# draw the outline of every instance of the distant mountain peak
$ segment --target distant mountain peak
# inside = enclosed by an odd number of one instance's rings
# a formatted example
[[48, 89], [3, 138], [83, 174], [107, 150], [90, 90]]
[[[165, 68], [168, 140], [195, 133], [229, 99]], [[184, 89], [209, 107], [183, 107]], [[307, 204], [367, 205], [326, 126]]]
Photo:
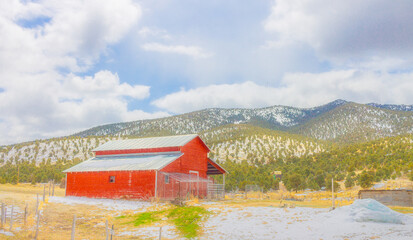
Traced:
[[378, 108], [386, 109], [396, 111], [413, 111], [413, 105], [409, 105], [401, 104], [400, 105], [394, 104], [383, 104], [373, 103], [369, 103], [365, 105], [367, 105], [372, 106]]
[[342, 105], [348, 103], [348, 101], [342, 99], [338, 99], [336, 100], [335, 100], [329, 103], [330, 104], [338, 105]]

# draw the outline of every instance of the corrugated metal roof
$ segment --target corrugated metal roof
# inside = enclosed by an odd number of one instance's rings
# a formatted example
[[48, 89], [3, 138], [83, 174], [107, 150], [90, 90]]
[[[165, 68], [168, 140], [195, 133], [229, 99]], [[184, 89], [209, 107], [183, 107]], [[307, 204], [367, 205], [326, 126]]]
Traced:
[[104, 144], [92, 150], [95, 151], [119, 150], [140, 149], [154, 148], [169, 147], [176, 147], [183, 146], [190, 141], [199, 135], [194, 134], [189, 135], [184, 135], [174, 136], [160, 137], [142, 138], [122, 140], [111, 141]]
[[102, 171], [106, 171], [147, 170], [159, 170], [183, 155], [182, 153], [172, 153], [160, 154], [159, 153], [155, 154], [126, 155], [124, 155], [95, 157], [74, 166], [62, 172], [81, 172]]

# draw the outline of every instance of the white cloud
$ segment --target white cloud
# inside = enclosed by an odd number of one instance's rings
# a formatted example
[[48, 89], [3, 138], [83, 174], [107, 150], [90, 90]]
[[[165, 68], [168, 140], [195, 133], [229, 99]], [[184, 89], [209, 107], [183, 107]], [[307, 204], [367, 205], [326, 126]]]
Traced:
[[142, 27], [138, 32], [139, 36], [140, 36], [143, 38], [157, 38], [168, 40], [172, 39], [172, 37], [168, 34], [166, 30], [156, 28]]
[[131, 97], [137, 99], [143, 99], [149, 97], [149, 93], [150, 87], [146, 86], [138, 85], [132, 86], [126, 83], [120, 83], [118, 75], [113, 73], [109, 71], [100, 71], [93, 76], [95, 77], [88, 76], [83, 78], [74, 75], [70, 75], [63, 85], [64, 90], [61, 94], [62, 97], [73, 98], [87, 98], [85, 99], [94, 98], [108, 98], [124, 96]]
[[[118, 1], [108, 0], [100, 1], [96, 0], [86, 1], [77, 0], [71, 1], [44, 0], [36, 3], [24, 3], [14, 0], [11, 6], [6, 5], [0, 7], [0, 34], [2, 41], [0, 61], [1, 66], [22, 71], [44, 71], [59, 67], [67, 68], [73, 71], [80, 71], [91, 64], [101, 53], [105, 51], [108, 45], [118, 42], [140, 18], [141, 12], [140, 7], [129, 0], [122, 0]], [[50, 19], [34, 28], [27, 28], [23, 26], [25, 22], [35, 23], [42, 19]]]
[[[397, 1], [375, 0], [360, 1], [356, 0], [340, 1], [318, 0], [276, 0], [273, 5], [270, 16], [264, 21], [264, 26], [267, 31], [276, 34], [277, 41], [269, 41], [270, 45], [278, 47], [287, 44], [292, 44], [296, 42], [306, 43], [317, 50], [318, 54], [330, 60], [340, 64], [345, 64], [357, 62], [372, 62], [381, 61], [386, 62], [388, 58], [408, 59], [413, 62], [410, 54], [413, 50], [413, 29], [410, 24], [413, 20], [411, 1], [405, 0]], [[389, 69], [395, 66], [390, 64]], [[404, 67], [409, 65], [400, 65]]]
[[207, 52], [201, 48], [196, 46], [174, 45], [168, 45], [157, 43], [147, 43], [142, 45], [142, 49], [146, 51], [153, 51], [163, 53], [169, 53], [185, 55], [195, 58], [207, 58], [211, 56], [212, 56], [212, 54]]
[[[5, 91], [0, 93], [0, 108], [2, 114], [0, 118], [0, 143], [12, 143], [18, 141], [26, 141], [31, 139], [67, 135], [86, 128], [108, 123], [127, 121], [168, 116], [167, 112], [160, 112], [148, 113], [141, 110], [128, 110], [128, 98], [143, 99], [149, 97], [149, 87], [141, 85], [132, 85], [125, 83], [120, 83], [118, 76], [108, 71], [100, 71], [93, 76], [79, 77], [74, 75], [62, 76], [54, 74], [22, 75], [21, 81], [15, 81], [8, 85]], [[61, 77], [56, 81], [55, 76]]]
[[[130, 0], [93, 0], [89, 1], [77, 0], [43, 0], [32, 2], [14, 0], [10, 1], [0, 1], [0, 90], [0, 145], [35, 139], [70, 134], [85, 128], [107, 123], [166, 116], [165, 112], [148, 113], [141, 110], [130, 110], [127, 103], [132, 99], [141, 100], [149, 97], [150, 86], [122, 83], [116, 73], [103, 70], [89, 76], [79, 76], [80, 73], [94, 65], [110, 46], [119, 42], [137, 23], [141, 15], [141, 7]], [[62, 72], [73, 72], [68, 74]]]
[[337, 99], [342, 99], [364, 103], [373, 101], [381, 103], [393, 103], [400, 104], [408, 102], [413, 102], [413, 97], [411, 93], [413, 73], [399, 74], [385, 74], [374, 72], [362, 72], [355, 70], [348, 70], [346, 71], [334, 71], [316, 74], [308, 73], [299, 73], [289, 74], [284, 77], [280, 87], [270, 87], [257, 84], [253, 82], [246, 82], [238, 84], [231, 84], [213, 85], [175, 92], [152, 102], [152, 104], [160, 108], [177, 113], [182, 113], [206, 108], [217, 107], [228, 107], [226, 108], [239, 107], [247, 108], [256, 107], [264, 107], [274, 105], [282, 105], [304, 107], [310, 107], [324, 104]]

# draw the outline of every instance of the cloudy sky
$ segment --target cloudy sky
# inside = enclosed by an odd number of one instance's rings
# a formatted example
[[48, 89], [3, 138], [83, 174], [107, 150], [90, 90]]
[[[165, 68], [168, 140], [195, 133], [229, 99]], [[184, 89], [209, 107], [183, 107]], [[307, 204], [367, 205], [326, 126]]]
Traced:
[[160, 117], [212, 107], [261, 107], [273, 105], [308, 107], [324, 104], [338, 98], [361, 103], [376, 102], [380, 103], [413, 104], [413, 5], [410, 0], [353, 0], [341, 1], [319, 0], [259, 0], [255, 1], [233, 0], [164, 0], [160, 1], [106, 0], [8, 0], [0, 2], [0, 145], [70, 134], [91, 127], [108, 123]]

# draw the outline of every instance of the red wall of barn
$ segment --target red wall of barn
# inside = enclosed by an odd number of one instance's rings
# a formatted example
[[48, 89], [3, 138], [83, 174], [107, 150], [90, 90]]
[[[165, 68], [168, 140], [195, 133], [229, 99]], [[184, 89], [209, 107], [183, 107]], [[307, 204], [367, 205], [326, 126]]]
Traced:
[[[151, 171], [120, 171], [98, 172], [89, 172], [67, 173], [67, 183], [66, 196], [82, 196], [94, 198], [132, 198], [147, 199], [154, 196], [155, 188], [155, 171]], [[115, 182], [110, 184], [109, 180], [110, 176], [115, 176]]]
[[188, 174], [190, 170], [199, 172], [199, 176], [205, 178], [207, 177], [206, 173], [207, 171], [207, 155], [209, 151], [202, 141], [198, 136], [192, 140], [185, 145], [180, 148], [181, 152], [185, 154], [184, 155], [172, 163], [162, 169], [161, 171], [166, 172], [175, 172], [184, 173]]

